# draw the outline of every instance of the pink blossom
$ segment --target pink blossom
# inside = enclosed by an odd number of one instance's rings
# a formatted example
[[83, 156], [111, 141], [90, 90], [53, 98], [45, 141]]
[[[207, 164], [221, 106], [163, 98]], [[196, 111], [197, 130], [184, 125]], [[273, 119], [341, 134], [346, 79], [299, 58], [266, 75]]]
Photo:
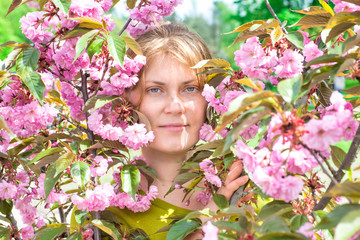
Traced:
[[205, 190], [201, 191], [196, 195], [196, 200], [201, 203], [202, 203], [203, 206], [206, 206], [209, 202], [213, 195], [209, 192]]
[[288, 49], [283, 52], [283, 56], [279, 58], [279, 65], [275, 66], [275, 73], [281, 78], [292, 78], [303, 71], [303, 65], [304, 57], [299, 53], [290, 49]]
[[203, 229], [204, 233], [204, 237], [201, 239], [206, 240], [218, 240], [218, 237], [219, 229], [215, 226], [209, 221], [208, 220], [207, 224], [203, 225], [202, 231]]
[[85, 210], [89, 212], [92, 211], [102, 211], [109, 207], [112, 201], [115, 196], [114, 189], [109, 183], [105, 183], [107, 184], [96, 186], [94, 190], [86, 190], [85, 197], [84, 199], [78, 196], [79, 195], [74, 195], [71, 197], [71, 201], [76, 205], [77, 205], [78, 209]]
[[27, 226], [23, 228], [22, 227], [21, 233], [22, 239], [26, 240], [31, 239], [34, 237], [34, 230], [32, 226], [30, 225]]
[[257, 125], [253, 125], [251, 126], [244, 131], [241, 135], [245, 140], [253, 139], [257, 134], [258, 132], [258, 127]]
[[211, 126], [205, 123], [204, 123], [200, 130], [199, 137], [202, 140], [206, 142], [210, 142], [218, 139], [218, 137], [216, 133], [212, 128]]
[[304, 46], [303, 55], [304, 53], [305, 61], [308, 62], [309, 62], [314, 59], [318, 57], [323, 55], [323, 53], [313, 41], [310, 41], [309, 43]]
[[326, 115], [322, 120], [312, 119], [307, 123], [306, 122], [305, 126], [309, 133], [304, 134], [303, 139], [302, 139], [305, 144], [310, 147], [317, 150], [327, 150], [330, 146], [330, 145], [335, 143], [341, 140], [342, 134], [342, 129], [339, 129], [337, 125], [337, 121], [336, 117], [331, 115]]
[[36, 42], [44, 44], [49, 42], [54, 36], [55, 35], [51, 32], [45, 30], [48, 30], [50, 25], [49, 25], [48, 21], [44, 21], [45, 15], [46, 12], [41, 11], [37, 11], [33, 12], [27, 13], [28, 14], [20, 19], [20, 20], [22, 32], [26, 35], [25, 36], [33, 42]]
[[108, 159], [101, 156], [97, 156], [93, 159], [93, 163], [90, 167], [91, 174], [93, 177], [102, 176], [106, 173], [108, 166], [109, 159], [108, 161]]
[[296, 150], [292, 150], [285, 159], [287, 159], [287, 171], [294, 174], [300, 174], [302, 175], [310, 171], [318, 165], [317, 161], [316, 161], [312, 155], [308, 150], [301, 147], [300, 149]]
[[15, 198], [17, 193], [17, 186], [12, 183], [7, 182], [4, 180], [3, 179], [0, 183], [0, 199], [5, 200], [10, 200]]
[[245, 43], [241, 45], [240, 50], [235, 51], [235, 56], [236, 64], [242, 68], [246, 66], [252, 67], [253, 66], [259, 66], [259, 63], [263, 63], [262, 62], [265, 56], [265, 52], [261, 46], [258, 37], [252, 37], [247, 39]]
[[281, 188], [277, 195], [273, 196], [279, 199], [282, 199], [286, 202], [297, 199], [302, 191], [304, 184], [303, 180], [301, 178], [289, 175], [284, 178], [282, 178], [280, 182]]
[[223, 104], [228, 108], [231, 101], [238, 97], [239, 96], [244, 94], [247, 92], [242, 91], [238, 91], [235, 90], [231, 91], [227, 91], [225, 94], [224, 101], [223, 99]]
[[93, 230], [90, 228], [86, 229], [86, 230], [82, 232], [82, 240], [93, 240]]
[[127, 146], [135, 150], [136, 150], [148, 143], [154, 140], [154, 135], [152, 131], [148, 132], [147, 131], [145, 125], [146, 124], [139, 124], [135, 123], [134, 125], [130, 126], [127, 127], [124, 132], [124, 138], [122, 138], [122, 142]]
[[212, 174], [216, 174], [216, 171], [217, 173], [215, 166], [214, 168], [213, 163], [210, 159], [206, 159], [199, 163], [199, 165], [200, 169], [204, 170], [204, 171]]
[[207, 181], [212, 184], [218, 187], [221, 187], [222, 185], [220, 178], [216, 175], [211, 173], [205, 172], [205, 177], [206, 181]]
[[335, 5], [334, 10], [336, 13], [341, 12], [351, 12], [360, 11], [360, 6], [359, 6], [355, 4], [342, 1], [336, 0], [332, 0], [332, 1]]
[[36, 227], [39, 229], [46, 225], [45, 221], [43, 219], [39, 219], [36, 224]]
[[113, 1], [111, 0], [103, 0], [99, 2], [104, 11], [104, 12], [108, 12], [111, 8], [113, 5]]
[[314, 230], [310, 230], [315, 226], [309, 222], [307, 222], [303, 224], [296, 232], [301, 234], [312, 240], [315, 240], [316, 238], [316, 236], [314, 234]]
[[0, 129], [0, 152], [5, 154], [9, 146], [9, 144], [10, 140], [11, 140], [9, 135], [5, 129]]
[[27, 171], [21, 170], [23, 171], [19, 171], [16, 176], [16, 180], [23, 184], [25, 185], [23, 186], [28, 186], [30, 182], [30, 179]]
[[236, 151], [236, 156], [238, 159], [242, 159], [242, 161], [244, 165], [247, 170], [252, 172], [255, 168], [255, 166], [256, 166], [254, 157], [255, 157], [253, 149], [252, 149], [245, 144], [240, 138], [236, 143], [234, 147], [237, 152]]

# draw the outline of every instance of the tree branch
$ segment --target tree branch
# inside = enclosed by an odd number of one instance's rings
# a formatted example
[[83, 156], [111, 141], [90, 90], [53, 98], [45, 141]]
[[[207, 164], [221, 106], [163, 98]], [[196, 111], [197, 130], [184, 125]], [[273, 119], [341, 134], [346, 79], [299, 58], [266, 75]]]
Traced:
[[267, 8], [268, 8], [272, 15], [279, 23], [284, 33], [286, 34], [288, 33], [286, 29], [282, 26], [282, 22], [281, 21], [276, 14], [271, 6], [269, 2], [269, 0], [265, 0]]
[[118, 35], [120, 36], [126, 29], [132, 20], [130, 17], [129, 18], [126, 22], [123, 27], [120, 31]]
[[[345, 174], [346, 173], [342, 170], [346, 170], [349, 169], [354, 161], [358, 151], [360, 143], [360, 125], [359, 125], [352, 143], [350, 147], [349, 151], [340, 167], [336, 173], [335, 178], [338, 182], [340, 182]], [[314, 211], [320, 210], [324, 209], [331, 199], [331, 197], [322, 197], [319, 202], [315, 206], [313, 210]], [[326, 191], [326, 193], [335, 185], [331, 182], [329, 186]]]

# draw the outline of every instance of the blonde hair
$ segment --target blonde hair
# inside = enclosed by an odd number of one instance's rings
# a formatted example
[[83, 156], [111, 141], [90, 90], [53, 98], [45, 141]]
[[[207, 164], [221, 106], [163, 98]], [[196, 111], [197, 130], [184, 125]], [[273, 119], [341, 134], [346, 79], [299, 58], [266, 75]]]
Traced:
[[[142, 79], [144, 73], [154, 58], [159, 55], [165, 55], [170, 56], [182, 63], [190, 67], [196, 65], [199, 61], [212, 58], [211, 53], [203, 39], [197, 34], [188, 30], [186, 26], [176, 23], [172, 23], [170, 24], [165, 24], [155, 28], [139, 36], [136, 40], [139, 44], [145, 57], [147, 63], [139, 73], [139, 78]], [[200, 87], [203, 87], [205, 80], [205, 75], [202, 74], [197, 76]], [[135, 53], [130, 50], [128, 53], [129, 57], [135, 57]], [[201, 70], [195, 70], [198, 74]]]

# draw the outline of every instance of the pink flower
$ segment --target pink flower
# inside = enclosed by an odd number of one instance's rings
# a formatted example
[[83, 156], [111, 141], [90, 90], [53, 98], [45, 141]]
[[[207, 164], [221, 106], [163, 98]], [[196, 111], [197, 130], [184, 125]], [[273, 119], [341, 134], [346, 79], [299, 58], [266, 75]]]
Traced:
[[5, 154], [9, 146], [9, 144], [10, 140], [11, 140], [9, 135], [5, 129], [1, 129], [0, 132], [0, 152]]
[[91, 174], [93, 177], [102, 176], [105, 174], [108, 168], [108, 164], [109, 160], [108, 159], [101, 156], [97, 156], [93, 159], [93, 163], [90, 167]]
[[304, 183], [302, 179], [298, 177], [290, 176], [290, 175], [283, 178], [281, 179], [280, 183], [281, 189], [275, 197], [279, 199], [283, 199], [286, 202], [297, 199], [302, 191], [304, 186]]
[[212, 128], [211, 126], [205, 123], [204, 123], [200, 130], [199, 137], [202, 140], [206, 142], [210, 142], [218, 139], [218, 137], [216, 133]]
[[293, 150], [289, 153], [287, 157], [284, 157], [284, 159], [287, 159], [287, 171], [294, 174], [300, 174], [302, 175], [310, 171], [319, 164], [317, 162], [312, 155], [308, 150], [301, 147], [301, 148], [297, 150]]
[[203, 160], [203, 161], [199, 163], [200, 169], [204, 170], [204, 171], [212, 174], [216, 174], [216, 170], [214, 166], [213, 165], [212, 161], [210, 159], [207, 159]]
[[209, 202], [213, 195], [209, 192], [205, 190], [201, 191], [196, 195], [196, 200], [201, 203], [202, 203], [203, 206], [206, 206]]
[[22, 239], [26, 240], [31, 239], [34, 237], [34, 230], [32, 226], [30, 225], [27, 226], [23, 228], [22, 227], [21, 233]]
[[330, 145], [335, 143], [341, 140], [342, 134], [342, 129], [337, 127], [337, 120], [335, 116], [330, 115], [326, 115], [322, 120], [312, 119], [307, 123], [305, 125], [308, 133], [304, 134], [303, 139], [302, 139], [305, 144], [310, 147], [317, 150], [327, 150], [330, 146]]
[[209, 220], [205, 226], [204, 224], [202, 229], [204, 233], [204, 237], [201, 239], [206, 240], [218, 240], [218, 236], [219, 230], [216, 226], [214, 226]]
[[17, 189], [16, 185], [12, 184], [14, 183], [9, 183], [4, 180], [3, 179], [0, 183], [0, 199], [5, 200], [10, 200], [15, 198], [18, 190]]
[[281, 78], [292, 78], [303, 71], [303, 65], [304, 57], [299, 53], [290, 49], [288, 49], [283, 52], [283, 56], [279, 58], [279, 65], [275, 66], [275, 73]]
[[257, 134], [258, 132], [258, 127], [257, 125], [253, 125], [251, 126], [244, 131], [241, 135], [245, 140], [253, 139]]
[[314, 230], [310, 230], [315, 226], [309, 222], [307, 222], [301, 226], [296, 232], [297, 232], [303, 235], [312, 240], [316, 239], [316, 238], [314, 234]]
[[263, 63], [262, 62], [265, 56], [265, 52], [261, 46], [258, 37], [252, 37], [248, 39], [247, 39], [245, 43], [241, 45], [240, 50], [235, 51], [235, 56], [236, 64], [242, 68], [245, 66], [249, 66], [250, 67], [255, 66], [259, 66], [259, 63]]
[[83, 233], [82, 231], [82, 240], [93, 240], [93, 230], [90, 228], [86, 229]]
[[205, 177], [206, 181], [207, 181], [212, 184], [218, 187], [221, 187], [222, 185], [220, 178], [218, 176], [211, 173], [205, 172]]
[[308, 62], [318, 57], [323, 55], [323, 53], [313, 41], [310, 42], [304, 46], [304, 48], [303, 53], [305, 57], [305, 61]]
[[148, 133], [145, 127], [145, 124], [139, 124], [135, 123], [135, 124], [126, 128], [124, 134], [124, 138], [122, 138], [122, 142], [127, 146], [135, 150], [136, 150], [148, 143], [154, 140], [154, 135], [152, 131]]

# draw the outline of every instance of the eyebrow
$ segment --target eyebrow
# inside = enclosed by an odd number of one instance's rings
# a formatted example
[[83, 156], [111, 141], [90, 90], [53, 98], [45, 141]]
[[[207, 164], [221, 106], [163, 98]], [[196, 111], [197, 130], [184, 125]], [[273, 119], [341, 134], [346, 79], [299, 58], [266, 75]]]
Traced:
[[[160, 85], [164, 85], [167, 83], [165, 82], [153, 80], [148, 80], [150, 81], [146, 81], [146, 83], [152, 83]], [[191, 79], [193, 80], [188, 80], [182, 83], [185, 85], [190, 83], [197, 82], [195, 79]]]

